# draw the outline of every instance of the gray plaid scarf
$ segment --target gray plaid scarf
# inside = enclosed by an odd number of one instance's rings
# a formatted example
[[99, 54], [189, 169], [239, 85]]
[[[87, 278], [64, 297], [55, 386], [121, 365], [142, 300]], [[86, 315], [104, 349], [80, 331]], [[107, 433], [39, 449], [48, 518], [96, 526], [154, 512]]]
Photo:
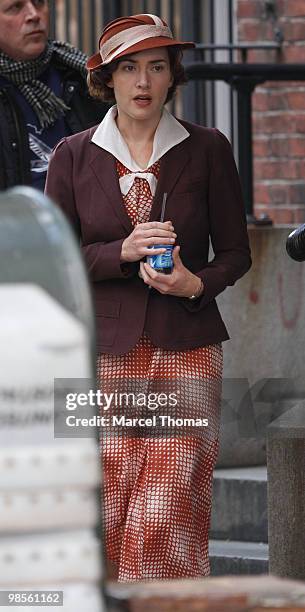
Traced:
[[59, 116], [63, 115], [69, 108], [46, 84], [39, 80], [39, 76], [46, 70], [54, 54], [63, 64], [79, 72], [85, 77], [86, 73], [85, 62], [86, 64], [86, 56], [79, 50], [64, 42], [49, 40], [43, 53], [38, 57], [32, 60], [24, 61], [14, 60], [0, 50], [0, 75], [4, 77], [17, 86], [20, 91], [29, 103], [38, 117], [41, 127], [47, 127], [55, 123]]

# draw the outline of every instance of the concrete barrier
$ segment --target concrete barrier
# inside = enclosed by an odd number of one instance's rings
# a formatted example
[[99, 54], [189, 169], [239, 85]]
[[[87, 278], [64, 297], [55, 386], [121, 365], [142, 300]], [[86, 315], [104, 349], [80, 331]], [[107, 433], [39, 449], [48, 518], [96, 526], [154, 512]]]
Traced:
[[[253, 262], [251, 270], [233, 288], [229, 287], [217, 300], [222, 315], [227, 325], [231, 341], [224, 343], [224, 379], [241, 379], [248, 382], [251, 392], [247, 397], [239, 397], [237, 402], [227, 395], [222, 416], [220, 454], [218, 462], [218, 466], [260, 465], [266, 463], [266, 428], [271, 421], [296, 403], [295, 400], [305, 397], [304, 359], [305, 335], [305, 266], [290, 259], [286, 252], [285, 246], [287, 237], [291, 230], [291, 226], [277, 226], [279, 227], [250, 228], [249, 232]], [[226, 381], [223, 392], [226, 395]]]
[[123, 611], [136, 612], [187, 612], [267, 612], [275, 612], [282, 610], [289, 612], [302, 612], [305, 608], [305, 583], [289, 580], [284, 580], [270, 576], [262, 575], [255, 577], [232, 576], [198, 579], [194, 580], [156, 581], [137, 583], [126, 585], [110, 584], [106, 585], [106, 592], [111, 599], [109, 609], [115, 612]]
[[268, 445], [267, 460], [268, 482], [268, 513], [269, 567], [271, 573], [283, 577], [305, 580], [305, 443], [305, 400], [268, 425]]

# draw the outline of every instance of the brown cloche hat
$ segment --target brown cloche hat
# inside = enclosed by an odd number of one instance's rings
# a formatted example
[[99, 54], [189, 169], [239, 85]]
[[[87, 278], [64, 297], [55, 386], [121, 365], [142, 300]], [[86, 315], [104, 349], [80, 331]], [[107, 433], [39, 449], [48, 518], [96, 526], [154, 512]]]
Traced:
[[182, 48], [194, 48], [196, 43], [190, 42], [182, 42], [174, 39], [171, 31], [165, 21], [156, 15], [148, 14], [139, 14], [120, 18], [111, 22], [105, 27], [99, 40], [99, 53], [95, 54], [88, 59], [87, 64], [87, 70], [93, 70], [103, 66], [125, 55], [145, 50], [159, 47], [178, 46]]

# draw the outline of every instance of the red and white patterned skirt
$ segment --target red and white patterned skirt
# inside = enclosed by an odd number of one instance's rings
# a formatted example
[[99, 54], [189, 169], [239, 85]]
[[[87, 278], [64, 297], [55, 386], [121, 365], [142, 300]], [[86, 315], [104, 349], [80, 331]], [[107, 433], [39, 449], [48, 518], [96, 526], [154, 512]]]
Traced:
[[[104, 508], [104, 528], [107, 559], [117, 568], [118, 580], [122, 582], [155, 579], [171, 579], [183, 577], [199, 577], [209, 575], [208, 534], [210, 521], [213, 473], [218, 451], [222, 364], [222, 348], [220, 344], [187, 351], [170, 351], [154, 347], [148, 338], [143, 336], [134, 349], [125, 355], [98, 355], [97, 372], [102, 388], [114, 379], [161, 380], [168, 378], [175, 380], [175, 390], [192, 376], [197, 383], [196, 395], [190, 397], [191, 411], [187, 416], [195, 412], [209, 419], [205, 435], [198, 436], [194, 435], [145, 437], [133, 437], [119, 433], [115, 436], [105, 435], [102, 440], [102, 456], [104, 475], [103, 504]], [[200, 398], [200, 406], [193, 405]], [[198, 383], [202, 392], [198, 394]]]
[[[129, 434], [103, 435], [101, 445], [104, 476], [103, 498], [104, 529], [107, 561], [114, 567], [119, 581], [124, 582], [141, 580], [168, 579], [187, 577], [200, 577], [209, 575], [208, 534], [211, 512], [213, 471], [217, 458], [219, 439], [222, 367], [222, 346], [218, 344], [182, 351], [165, 350], [154, 346], [145, 333], [134, 348], [125, 355], [99, 354], [97, 361], [97, 377], [101, 388], [111, 387], [111, 381], [117, 379], [129, 381], [144, 380], [148, 382], [174, 380], [175, 387], [187, 401], [191, 412], [209, 419], [203, 435], [133, 436]], [[136, 178], [133, 186], [123, 200], [134, 224], [148, 220], [152, 199], [147, 181]], [[121, 176], [129, 170], [117, 162], [118, 175]], [[158, 178], [159, 166], [158, 162], [151, 168]], [[189, 382], [194, 381], [194, 394], [190, 389]]]

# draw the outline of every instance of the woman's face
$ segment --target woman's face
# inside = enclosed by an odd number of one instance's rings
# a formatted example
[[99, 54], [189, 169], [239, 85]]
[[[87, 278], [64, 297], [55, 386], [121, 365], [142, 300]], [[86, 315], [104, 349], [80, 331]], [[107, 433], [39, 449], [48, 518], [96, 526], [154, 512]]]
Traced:
[[142, 121], [155, 118], [159, 119], [167, 96], [168, 90], [174, 82], [171, 73], [168, 53], [166, 48], [162, 48], [151, 49], [132, 54], [124, 57], [119, 63], [116, 69], [112, 75], [112, 79], [107, 85], [113, 88], [119, 112], [128, 116], [128, 118]]

